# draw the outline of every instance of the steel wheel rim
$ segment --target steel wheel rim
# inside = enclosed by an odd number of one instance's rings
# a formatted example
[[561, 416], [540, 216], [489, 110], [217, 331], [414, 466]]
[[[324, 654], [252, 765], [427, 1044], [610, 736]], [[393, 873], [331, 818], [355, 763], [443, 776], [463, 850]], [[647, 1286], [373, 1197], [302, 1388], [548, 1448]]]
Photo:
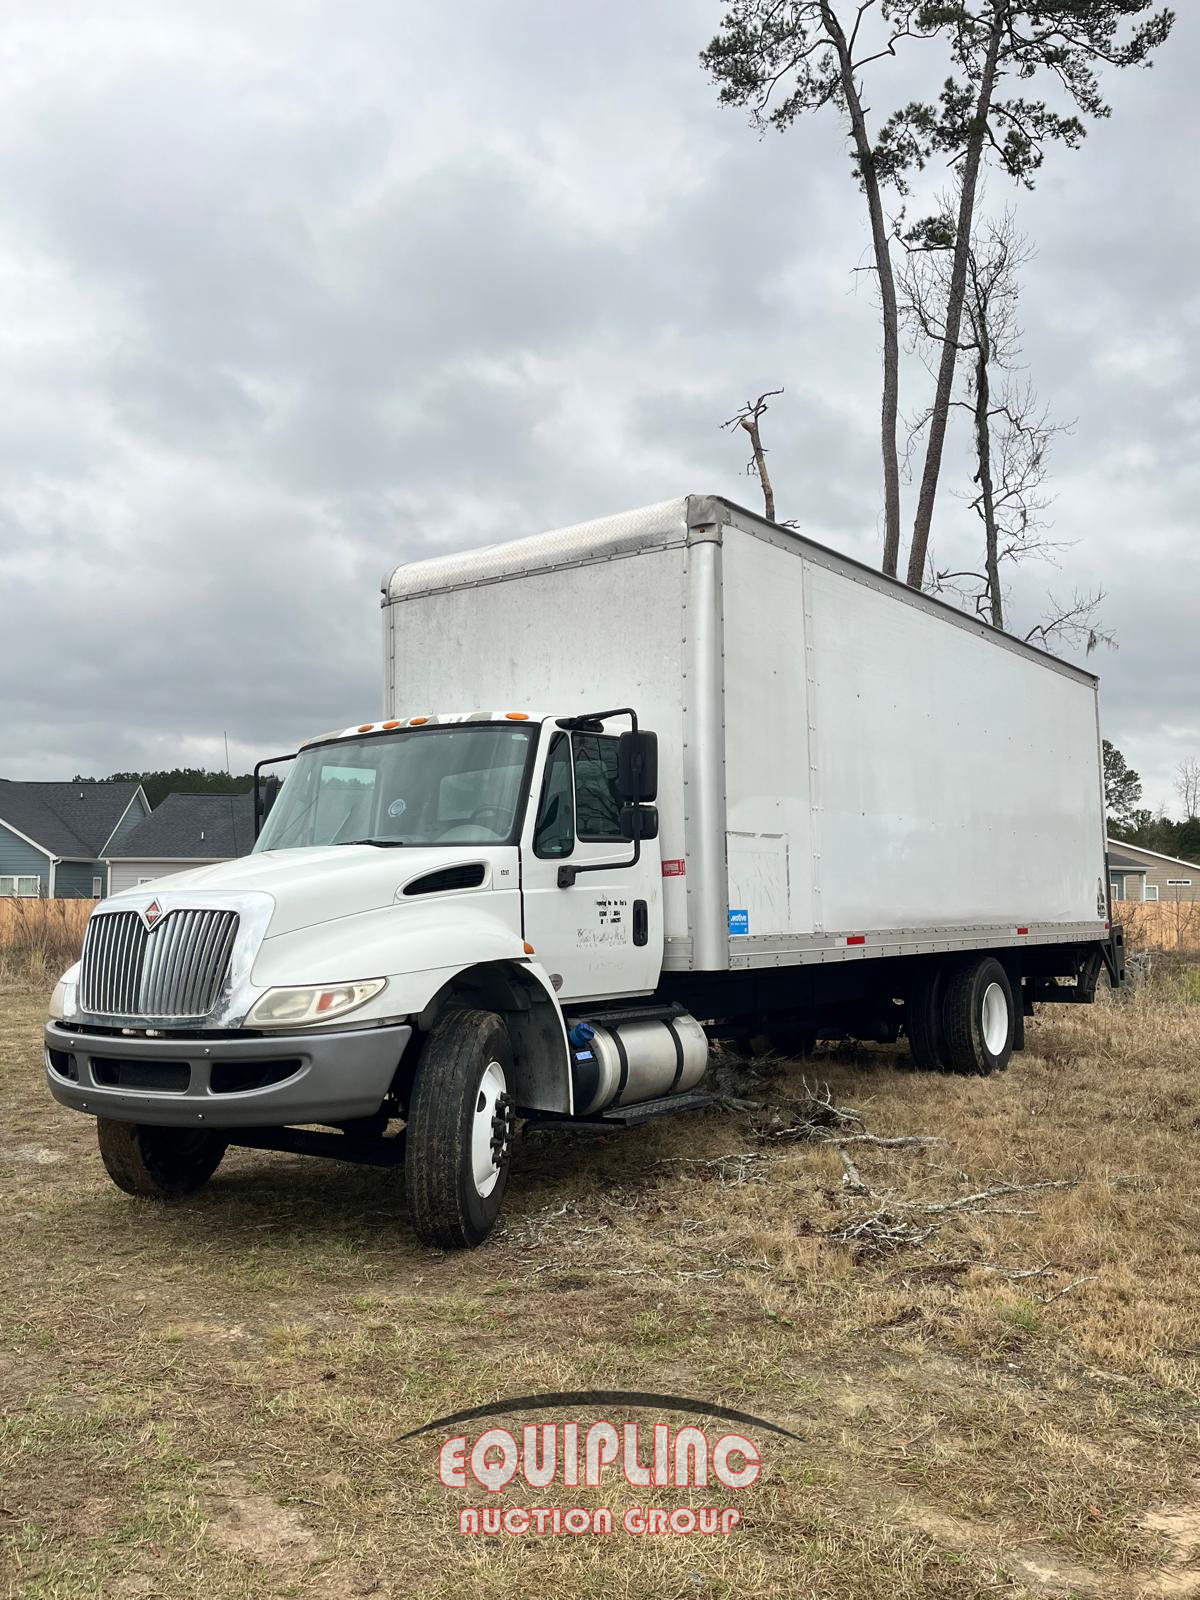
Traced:
[[991, 982], [985, 991], [982, 1003], [982, 1031], [984, 1043], [990, 1054], [997, 1057], [1002, 1053], [1008, 1040], [1009, 1024], [1009, 1007], [1003, 988], [998, 982]]
[[496, 1186], [500, 1175], [500, 1165], [493, 1152], [494, 1131], [493, 1120], [500, 1112], [500, 1102], [507, 1086], [504, 1070], [499, 1062], [493, 1058], [485, 1069], [476, 1092], [471, 1131], [471, 1164], [474, 1187], [481, 1198], [487, 1198]]

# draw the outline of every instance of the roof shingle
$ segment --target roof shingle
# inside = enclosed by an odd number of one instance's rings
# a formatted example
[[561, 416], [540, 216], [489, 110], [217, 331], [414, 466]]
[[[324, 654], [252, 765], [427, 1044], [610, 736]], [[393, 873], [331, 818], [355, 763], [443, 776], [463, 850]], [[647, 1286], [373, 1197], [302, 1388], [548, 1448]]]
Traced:
[[57, 858], [96, 860], [140, 787], [136, 782], [28, 782], [0, 779], [0, 820]]
[[254, 842], [253, 793], [232, 795], [174, 792], [167, 795], [156, 808], [111, 851], [108, 859], [170, 860], [181, 859], [211, 860], [225, 859], [248, 854]]

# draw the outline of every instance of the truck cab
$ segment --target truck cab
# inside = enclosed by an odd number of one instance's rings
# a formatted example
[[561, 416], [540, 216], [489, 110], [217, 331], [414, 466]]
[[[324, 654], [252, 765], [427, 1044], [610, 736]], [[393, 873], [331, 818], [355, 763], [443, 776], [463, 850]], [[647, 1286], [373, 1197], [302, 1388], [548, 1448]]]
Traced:
[[[399, 1160], [399, 1122], [415, 1222], [431, 1243], [478, 1243], [499, 1209], [515, 1116], [567, 1117], [690, 1089], [702, 1073], [708, 1045], [696, 1024], [665, 1012], [639, 1019], [659, 1048], [614, 1069], [604, 1076], [594, 1026], [571, 1043], [565, 1005], [620, 1005], [655, 993], [663, 961], [662, 881], [655, 806], [656, 742], [627, 710], [572, 716], [478, 710], [390, 718], [313, 738], [287, 759], [287, 776], [267, 809], [251, 856], [190, 871], [111, 897], [92, 914], [81, 962], [59, 982], [46, 1032], [47, 1081], [58, 1101], [99, 1118], [101, 1152], [114, 1180], [137, 1193], [184, 1193], [207, 1179], [230, 1141]], [[336, 1149], [286, 1135], [314, 1124], [332, 1131]]]

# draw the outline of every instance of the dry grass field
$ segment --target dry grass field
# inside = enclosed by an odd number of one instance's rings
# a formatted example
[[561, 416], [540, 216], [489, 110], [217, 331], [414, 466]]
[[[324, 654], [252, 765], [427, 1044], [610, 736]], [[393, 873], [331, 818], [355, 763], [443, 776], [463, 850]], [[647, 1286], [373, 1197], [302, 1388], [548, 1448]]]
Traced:
[[[1200, 995], [1194, 978], [1160, 982], [1128, 1004], [1045, 1013], [1008, 1075], [986, 1082], [909, 1074], [885, 1047], [752, 1066], [736, 1080], [742, 1105], [607, 1137], [527, 1133], [518, 1147], [504, 1226], [479, 1252], [441, 1257], [413, 1243], [398, 1174], [235, 1150], [203, 1193], [166, 1209], [125, 1197], [102, 1174], [90, 1121], [54, 1106], [42, 1086], [38, 1039], [45, 987], [10, 988], [0, 1006], [0, 1593], [25, 1600], [257, 1600], [263, 1596], [580, 1597], [818, 1597], [825, 1599], [1200, 1595]], [[782, 1423], [803, 1442], [763, 1436], [764, 1474], [737, 1502], [745, 1520], [728, 1538], [460, 1538], [456, 1497], [437, 1482], [438, 1433], [401, 1445], [397, 1436], [442, 1413], [503, 1395], [599, 1386], [643, 1388], [717, 1399]], [[917, 1146], [835, 1145], [794, 1135], [812, 1109], [804, 1078], [862, 1114], [839, 1131], [936, 1139]], [[619, 1511], [635, 1492], [620, 1479], [597, 1493]]]
[[69, 899], [38, 900], [6, 898], [0, 900], [0, 982], [53, 982], [79, 955], [88, 918], [96, 902], [89, 899]]

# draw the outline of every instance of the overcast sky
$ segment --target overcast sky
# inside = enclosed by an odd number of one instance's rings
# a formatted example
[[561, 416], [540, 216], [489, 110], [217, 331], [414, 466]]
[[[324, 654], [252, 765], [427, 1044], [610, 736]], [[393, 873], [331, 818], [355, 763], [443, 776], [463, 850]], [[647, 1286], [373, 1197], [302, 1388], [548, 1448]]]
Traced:
[[[439, 8], [384, 0], [53, 0], [7, 9], [0, 36], [0, 643], [3, 673], [1, 777], [52, 778], [133, 768], [223, 764], [226, 731], [235, 770], [312, 732], [379, 714], [379, 581], [383, 569], [433, 550], [466, 548], [694, 491], [756, 501], [741, 445], [718, 428], [748, 394], [786, 384], [766, 422], [781, 515], [844, 552], [879, 561], [878, 322], [865, 261], [865, 217], [832, 112], [762, 140], [717, 98], [695, 60], [721, 15], [711, 0], [469, 0]], [[1098, 654], [1105, 731], [1144, 774], [1147, 802], [1171, 805], [1175, 762], [1200, 753], [1200, 407], [1196, 379], [1200, 230], [1190, 149], [1200, 24], [1190, 5], [1154, 71], [1109, 76], [1114, 113], [1075, 154], [1055, 149], [1032, 196], [991, 179], [989, 202], [1013, 200], [1038, 249], [1023, 304], [1029, 373], [1057, 415], [1077, 423], [1054, 453], [1055, 537], [1076, 542], [1061, 570], [1029, 568], [1018, 579], [1017, 615], [1033, 620], [1045, 592], [1100, 585], [1120, 650]], [[867, 95], [879, 114], [930, 78], [916, 57]], [[934, 528], [934, 549], [952, 551], [970, 524], [948, 494]], [[914, 365], [901, 402], [917, 411], [927, 383]]]

